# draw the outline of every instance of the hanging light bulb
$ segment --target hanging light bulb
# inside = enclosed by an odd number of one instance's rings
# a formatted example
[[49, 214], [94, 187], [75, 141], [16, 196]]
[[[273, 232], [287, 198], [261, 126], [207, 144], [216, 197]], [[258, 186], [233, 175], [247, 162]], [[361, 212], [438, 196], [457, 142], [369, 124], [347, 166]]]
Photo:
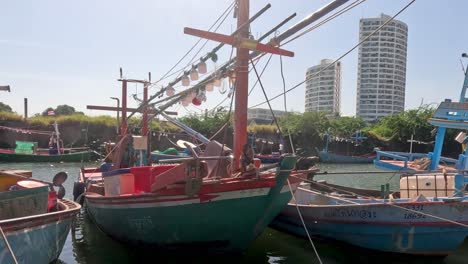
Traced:
[[192, 104], [196, 105], [197, 106], [201, 105], [201, 100], [197, 97], [196, 97], [192, 99]]
[[230, 71], [228, 75], [229, 77], [229, 83], [231, 87], [235, 82], [236, 80], [236, 72], [234, 71]]
[[191, 103], [185, 100], [181, 100], [183, 101], [181, 102], [184, 107], [186, 107]]
[[169, 96], [173, 96], [175, 93], [175, 89], [171, 86], [169, 86], [166, 90], [166, 95]]
[[194, 81], [198, 80], [199, 77], [198, 72], [196, 69], [192, 69], [190, 73], [190, 78], [193, 82]]
[[206, 89], [206, 91], [210, 92], [214, 90], [214, 86], [213, 82], [208, 82], [210, 83], [207, 83], [205, 87]]
[[184, 75], [181, 80], [182, 84], [182, 86], [189, 86], [190, 84], [190, 80], [188, 76], [186, 75]]
[[198, 94], [194, 91], [193, 91], [189, 93], [188, 96], [190, 99], [190, 101], [194, 99], [192, 98], [195, 98], [197, 95]]
[[223, 79], [222, 81], [221, 79], [221, 84], [219, 88], [219, 92], [222, 94], [225, 94], [228, 89], [229, 84], [227, 83], [228, 81]]
[[197, 66], [198, 71], [200, 74], [204, 74], [207, 73], [207, 66], [205, 62], [203, 61], [201, 61]]
[[220, 87], [221, 85], [222, 80], [220, 78], [216, 78], [213, 82], [213, 85], [216, 87]]

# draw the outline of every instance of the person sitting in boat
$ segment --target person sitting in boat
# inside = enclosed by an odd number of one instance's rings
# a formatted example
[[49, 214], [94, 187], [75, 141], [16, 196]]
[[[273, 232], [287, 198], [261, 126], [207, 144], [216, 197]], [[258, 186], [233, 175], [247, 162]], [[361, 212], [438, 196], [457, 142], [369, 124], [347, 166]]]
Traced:
[[112, 162], [111, 158], [108, 156], [107, 156], [104, 161], [100, 166], [100, 171], [103, 172], [109, 171], [111, 170], [113, 165]]
[[51, 136], [49, 142], [49, 155], [54, 155], [58, 154], [57, 141], [56, 137], [55, 136], [55, 131]]
[[256, 173], [256, 171], [254, 163], [254, 153], [252, 148], [249, 144], [245, 144], [243, 148], [243, 150], [241, 158], [241, 170], [244, 176], [247, 174], [248, 175], [252, 175]]

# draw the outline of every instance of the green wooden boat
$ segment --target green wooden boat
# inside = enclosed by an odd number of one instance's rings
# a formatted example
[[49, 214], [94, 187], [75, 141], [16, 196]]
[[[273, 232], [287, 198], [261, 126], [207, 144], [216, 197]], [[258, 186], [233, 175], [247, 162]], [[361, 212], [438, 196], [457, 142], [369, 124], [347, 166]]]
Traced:
[[73, 162], [90, 161], [98, 158], [98, 154], [93, 151], [89, 150], [85, 151], [75, 152], [64, 154], [58, 154], [38, 153], [34, 154], [18, 153], [14, 153], [14, 151], [3, 149], [0, 152], [0, 162]]

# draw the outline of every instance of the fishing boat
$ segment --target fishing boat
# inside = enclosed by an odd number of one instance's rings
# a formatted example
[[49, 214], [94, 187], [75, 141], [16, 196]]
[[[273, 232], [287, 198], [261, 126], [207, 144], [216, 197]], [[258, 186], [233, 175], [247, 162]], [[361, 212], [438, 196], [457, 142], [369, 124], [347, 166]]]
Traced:
[[[58, 173], [54, 178], [53, 184], [37, 180], [18, 174], [14, 171], [0, 171], [0, 229], [1, 233], [0, 242], [0, 263], [4, 264], [15, 263], [50, 263], [57, 260], [61, 252], [71, 227], [73, 218], [79, 211], [81, 206], [75, 202], [62, 198], [65, 193], [62, 184], [66, 179], [66, 173]], [[60, 186], [57, 193], [53, 186]]]
[[[185, 33], [222, 42], [237, 47], [236, 70], [229, 70], [230, 62], [191, 88], [169, 97], [166, 104], [157, 107], [157, 112], [162, 116], [205, 144], [203, 154], [192, 151], [193, 157], [179, 159], [180, 164], [161, 164], [149, 166], [147, 162], [147, 111], [143, 110], [142, 135], [136, 136], [127, 133], [126, 93], [127, 83], [132, 82], [142, 83], [144, 88], [142, 108], [148, 107], [147, 89], [151, 81], [135, 80], [120, 78], [122, 85], [122, 130], [112, 160], [112, 169], [104, 172], [98, 168], [85, 168], [81, 171], [80, 182], [85, 184], [84, 203], [89, 216], [104, 233], [124, 243], [146, 245], [172, 249], [194, 249], [211, 252], [242, 251], [266, 228], [291, 198], [298, 185], [308, 174], [310, 170], [295, 170], [296, 159], [294, 155], [285, 156], [279, 165], [259, 168], [254, 165], [252, 150], [247, 143], [247, 108], [248, 78], [249, 58], [254, 58], [264, 52], [292, 56], [292, 53], [279, 48], [274, 45], [262, 44], [248, 37], [249, 25], [255, 18], [249, 19], [249, 0], [238, 0], [237, 7], [238, 28], [233, 36], [229, 36], [188, 28], [183, 29]], [[164, 109], [177, 102], [187, 103], [186, 97], [202, 87], [207, 86], [221, 76], [231, 76], [235, 73], [235, 119], [234, 146], [232, 152], [225, 144], [209, 140], [199, 133], [164, 114]], [[275, 43], [279, 43], [283, 37], [290, 36], [311, 22], [316, 20], [345, 2], [335, 1], [318, 11], [296, 26], [277, 36]], [[133, 161], [126, 160], [125, 157], [135, 157]], [[248, 49], [255, 50], [250, 55]]]
[[[272, 227], [303, 237], [307, 237], [304, 223], [310, 236], [316, 236], [344, 242], [361, 247], [375, 250], [399, 253], [429, 255], [447, 255], [461, 245], [468, 235], [468, 199], [465, 193], [458, 197], [453, 197], [451, 191], [443, 188], [437, 190], [411, 189], [393, 193], [391, 199], [370, 198], [372, 193], [380, 198], [380, 191], [350, 189], [340, 186], [328, 186], [322, 183], [320, 192], [306, 185], [299, 187], [295, 193], [295, 197], [273, 222]], [[443, 179], [444, 175], [422, 175], [419, 179], [420, 184], [431, 182], [429, 178]], [[396, 198], [407, 193], [433, 193], [427, 196], [422, 195], [411, 198]], [[465, 177], [459, 174], [447, 174], [448, 178]], [[411, 180], [416, 176], [407, 176], [402, 178], [402, 182]], [[329, 187], [328, 192], [324, 192], [325, 187]], [[299, 209], [304, 224], [298, 214]], [[366, 195], [359, 195], [360, 191]]]
[[[330, 136], [329, 130], [327, 130], [326, 138], [326, 142], [325, 146], [323, 150], [317, 150], [319, 157], [320, 162], [327, 163], [351, 163], [355, 164], [368, 163], [372, 163], [376, 156], [375, 152], [365, 154], [361, 155], [343, 154], [334, 153], [329, 150]], [[357, 145], [359, 145], [361, 141], [368, 138], [361, 135], [361, 131], [357, 131], [355, 136], [351, 137], [350, 141]]]
[[447, 128], [464, 130], [468, 129], [468, 107], [465, 96], [466, 82], [459, 102], [452, 102], [448, 99], [441, 103], [428, 121], [437, 128], [436, 142], [434, 152], [430, 154], [430, 169], [423, 172], [417, 170], [400, 176], [400, 191], [390, 193], [388, 185], [382, 186], [381, 191], [362, 190], [318, 182], [298, 188], [293, 199], [274, 222], [274, 226], [302, 236], [307, 236], [306, 230], [311, 234], [346, 242], [358, 246], [376, 250], [400, 253], [432, 255], [445, 255], [456, 249], [468, 236], [468, 193], [466, 187], [468, 180], [468, 150], [460, 154], [453, 172], [441, 168], [439, 164], [444, 135]]
[[[24, 130], [25, 133], [38, 133], [44, 135], [48, 135], [52, 138], [48, 149], [44, 149], [38, 148], [38, 142], [16, 141], [16, 148], [12, 149], [0, 149], [0, 162], [75, 162], [97, 160], [100, 155], [94, 151], [88, 148], [63, 148], [63, 141], [61, 144], [60, 133], [58, 130], [58, 125], [55, 121], [54, 125], [55, 131], [42, 131]], [[15, 131], [19, 131], [20, 129], [4, 127], [0, 127], [0, 129], [6, 129]]]

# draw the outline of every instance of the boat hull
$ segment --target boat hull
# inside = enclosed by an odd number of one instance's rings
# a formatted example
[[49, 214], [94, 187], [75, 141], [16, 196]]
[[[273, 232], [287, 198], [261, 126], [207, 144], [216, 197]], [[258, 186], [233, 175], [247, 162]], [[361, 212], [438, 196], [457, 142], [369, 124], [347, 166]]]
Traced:
[[321, 162], [326, 163], [355, 163], [360, 164], [369, 163], [373, 163], [374, 157], [364, 157], [352, 156], [340, 155], [327, 152], [323, 151], [319, 151], [319, 158]]
[[290, 190], [286, 186], [276, 193], [272, 188], [265, 188], [209, 194], [215, 198], [208, 200], [202, 197], [197, 197], [171, 201], [165, 201], [150, 195], [145, 198], [105, 200], [93, 199], [87, 195], [86, 202], [88, 213], [101, 230], [115, 239], [132, 244], [142, 244], [167, 248], [178, 248], [186, 246], [193, 247], [209, 245], [209, 250], [232, 251], [242, 251], [257, 237], [283, 208], [291, 198]]
[[[300, 210], [310, 234], [341, 241], [361, 247], [375, 250], [400, 253], [431, 255], [445, 255], [456, 249], [468, 235], [468, 201], [447, 203], [441, 202], [406, 202], [398, 205], [414, 211], [410, 211], [379, 203], [356, 205], [323, 205], [317, 206], [299, 205]], [[296, 205], [291, 202], [273, 222], [272, 226], [299, 236], [307, 237], [305, 231], [298, 215]], [[466, 225], [462, 226], [427, 216], [429, 215], [439, 216]], [[298, 193], [303, 189], [299, 188]]]
[[[49, 263], [57, 260], [61, 252], [71, 227], [73, 217], [77, 214], [80, 209], [80, 205], [67, 200], [62, 200], [57, 203], [64, 209], [60, 211], [19, 218], [4, 220], [0, 221], [0, 224], [13, 251], [18, 262], [23, 264], [44, 263]], [[0, 238], [0, 263], [5, 264], [15, 263], [3, 238]]]
[[79, 152], [67, 154], [49, 155], [24, 154], [0, 152], [0, 162], [71, 162], [90, 161], [97, 156], [91, 151], [85, 151], [83, 152]]

